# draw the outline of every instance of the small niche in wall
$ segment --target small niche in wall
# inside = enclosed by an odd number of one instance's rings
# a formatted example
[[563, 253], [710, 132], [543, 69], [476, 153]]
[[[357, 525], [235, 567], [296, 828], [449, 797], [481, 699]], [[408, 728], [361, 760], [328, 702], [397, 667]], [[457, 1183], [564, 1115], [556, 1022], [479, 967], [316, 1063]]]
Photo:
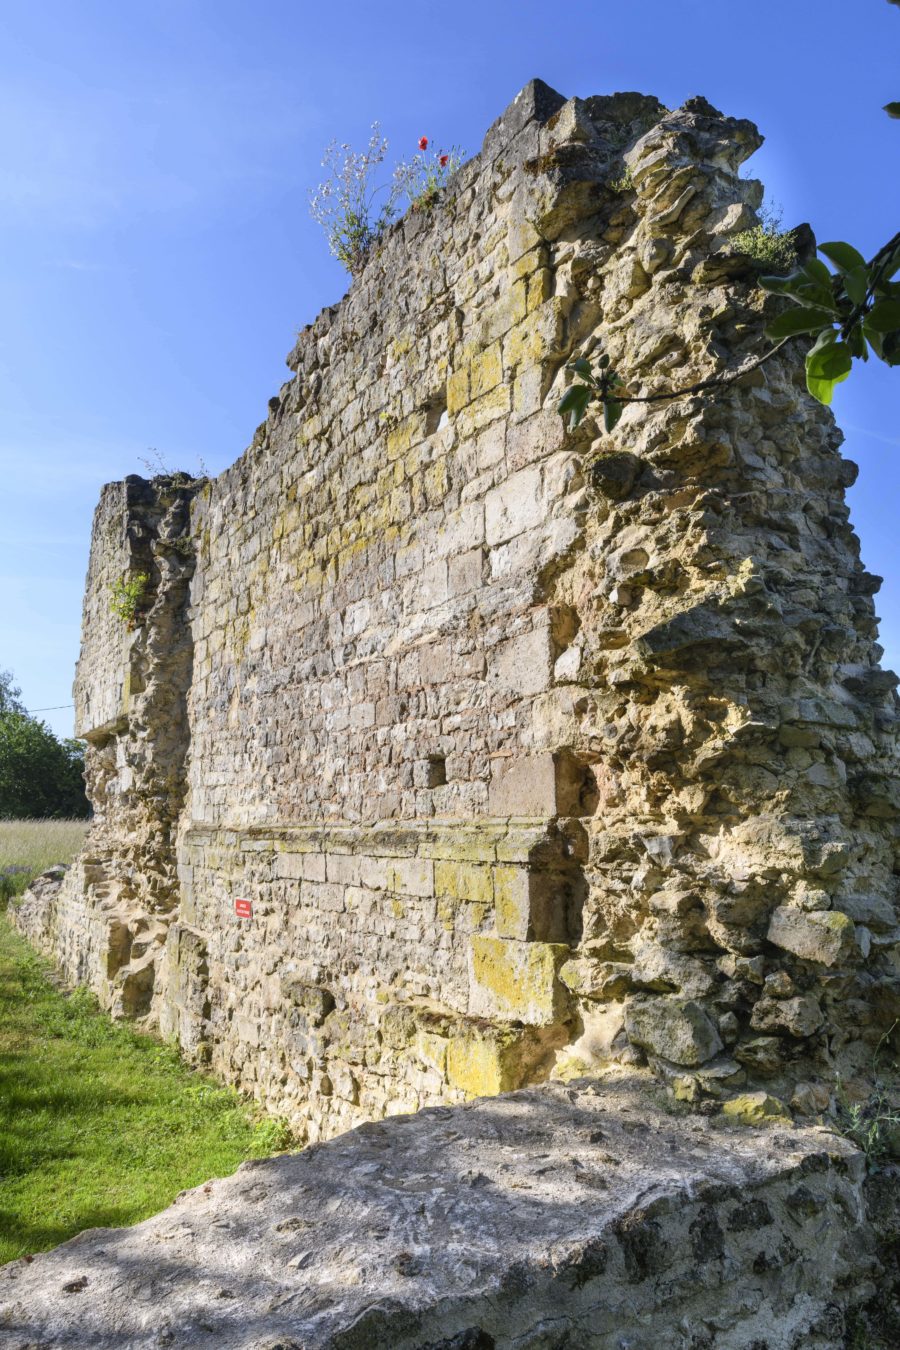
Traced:
[[439, 395], [425, 408], [425, 435], [430, 435], [442, 429], [447, 425], [448, 419], [447, 406], [445, 397]]
[[598, 808], [600, 797], [596, 776], [591, 764], [570, 750], [563, 750], [554, 754], [554, 762], [557, 811], [562, 816], [584, 817], [593, 815]]
[[427, 787], [432, 788], [445, 786], [447, 782], [446, 760], [444, 756], [434, 755], [428, 757], [427, 766]]

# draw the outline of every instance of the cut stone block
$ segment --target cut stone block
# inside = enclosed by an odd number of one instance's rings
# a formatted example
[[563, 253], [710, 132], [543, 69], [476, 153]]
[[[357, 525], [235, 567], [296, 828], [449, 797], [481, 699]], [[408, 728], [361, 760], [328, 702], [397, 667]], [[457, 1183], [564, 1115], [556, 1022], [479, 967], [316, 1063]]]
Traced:
[[548, 1025], [565, 1017], [567, 993], [558, 976], [559, 969], [572, 952], [567, 945], [524, 941], [475, 935], [472, 940], [469, 1010], [472, 1015], [518, 1021], [535, 1026]]

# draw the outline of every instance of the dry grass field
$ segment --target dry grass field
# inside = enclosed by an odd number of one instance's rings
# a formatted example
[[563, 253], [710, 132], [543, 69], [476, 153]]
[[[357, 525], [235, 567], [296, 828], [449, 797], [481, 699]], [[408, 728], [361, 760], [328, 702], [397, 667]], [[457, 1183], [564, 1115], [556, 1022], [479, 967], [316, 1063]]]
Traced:
[[80, 847], [90, 823], [84, 820], [0, 820], [0, 906], [5, 905], [10, 898], [22, 893], [33, 878], [55, 864], [71, 862]]

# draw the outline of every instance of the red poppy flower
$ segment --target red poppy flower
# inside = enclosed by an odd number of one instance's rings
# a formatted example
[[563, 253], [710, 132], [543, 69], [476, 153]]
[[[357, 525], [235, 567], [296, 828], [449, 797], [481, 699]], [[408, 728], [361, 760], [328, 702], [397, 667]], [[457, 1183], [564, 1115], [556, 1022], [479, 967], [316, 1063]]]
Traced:
[[426, 150], [429, 142], [427, 136], [422, 136], [419, 140], [418, 144], [418, 148], [422, 151]]
[[439, 159], [440, 166], [445, 168], [448, 163], [449, 159], [449, 154], [442, 154]]

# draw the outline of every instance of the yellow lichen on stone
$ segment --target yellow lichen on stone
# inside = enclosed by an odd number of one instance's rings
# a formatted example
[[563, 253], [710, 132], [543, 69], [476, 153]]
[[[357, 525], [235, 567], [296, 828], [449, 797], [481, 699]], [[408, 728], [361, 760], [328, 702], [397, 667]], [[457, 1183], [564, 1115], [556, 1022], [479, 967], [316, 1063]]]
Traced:
[[469, 375], [467, 367], [453, 371], [449, 376], [447, 383], [447, 412], [452, 415], [466, 406], [469, 401]]
[[449, 483], [446, 459], [442, 458], [426, 470], [423, 475], [423, 486], [426, 499], [430, 506], [436, 506], [443, 502], [448, 489]]
[[387, 449], [388, 457], [392, 460], [402, 455], [424, 437], [424, 418], [419, 412], [405, 419], [389, 432], [387, 438]]
[[511, 392], [507, 385], [501, 384], [468, 405], [459, 421], [460, 434], [464, 436], [469, 435], [508, 413], [511, 408]]
[[396, 361], [408, 354], [412, 346], [412, 339], [411, 335], [407, 333], [400, 337], [394, 339], [391, 343], [389, 349], [391, 358]]
[[529, 919], [529, 884], [527, 871], [523, 867], [509, 866], [498, 866], [493, 869], [495, 916], [495, 924], [498, 934], [503, 937], [524, 939], [528, 935]]
[[470, 361], [469, 382], [472, 400], [477, 398], [495, 388], [502, 381], [502, 368], [501, 345], [498, 341], [482, 351], [474, 355]]
[[516, 280], [529, 277], [542, 265], [546, 256], [546, 247], [542, 245], [537, 248], [530, 250], [518, 258], [510, 265], [508, 273], [511, 279]]
[[415, 1051], [421, 1061], [446, 1077], [449, 1042], [447, 1038], [420, 1029], [416, 1034]]
[[447, 1050], [447, 1078], [450, 1085], [472, 1097], [492, 1095], [511, 1090], [520, 1085], [524, 1072], [515, 1041], [504, 1037], [483, 1036], [474, 1032], [450, 1037]]
[[544, 267], [528, 278], [527, 286], [527, 312], [530, 314], [551, 297], [553, 286], [553, 274], [549, 268]]
[[722, 1108], [723, 1116], [732, 1123], [747, 1125], [759, 1125], [791, 1122], [792, 1118], [789, 1108], [779, 1099], [763, 1091], [741, 1094], [726, 1101]]
[[494, 894], [493, 880], [490, 867], [472, 864], [444, 861], [435, 863], [435, 891], [441, 897], [451, 897], [460, 901], [478, 902], [489, 905], [493, 902]]
[[472, 939], [472, 988], [470, 994], [470, 1010], [478, 1015], [504, 1017], [534, 1025], [548, 1025], [564, 1016], [566, 992], [558, 978], [559, 968], [570, 954], [569, 946], [540, 942], [527, 942], [476, 934]]
[[545, 344], [542, 334], [534, 323], [526, 321], [515, 326], [504, 338], [504, 354], [507, 366], [512, 369], [521, 366], [538, 364], [545, 354]]

